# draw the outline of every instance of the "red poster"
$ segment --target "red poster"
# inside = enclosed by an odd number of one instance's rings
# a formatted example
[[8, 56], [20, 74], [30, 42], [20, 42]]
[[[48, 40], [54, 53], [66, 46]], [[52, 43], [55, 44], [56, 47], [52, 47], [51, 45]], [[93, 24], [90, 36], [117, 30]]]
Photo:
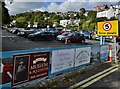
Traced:
[[38, 52], [40, 53], [35, 53], [25, 54], [15, 55], [13, 56], [14, 62], [13, 73], [12, 82], [12, 86], [15, 86], [26, 82], [40, 78], [47, 76], [48, 76], [49, 60], [49, 54], [51, 53], [47, 52]]

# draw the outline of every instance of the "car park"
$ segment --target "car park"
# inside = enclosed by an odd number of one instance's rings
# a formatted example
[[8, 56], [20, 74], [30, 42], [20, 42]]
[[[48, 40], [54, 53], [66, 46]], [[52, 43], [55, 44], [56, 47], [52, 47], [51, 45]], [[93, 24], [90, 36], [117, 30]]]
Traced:
[[65, 28], [58, 33], [63, 34], [65, 32], [72, 32], [72, 30], [71, 29], [67, 29]]
[[8, 28], [7, 30], [8, 32], [12, 32], [13, 29], [12, 28]]
[[56, 41], [56, 37], [59, 35], [59, 31], [55, 30], [56, 31], [47, 31], [50, 32], [52, 33], [53, 40], [54, 38]]
[[36, 32], [36, 30], [34, 29], [23, 29], [19, 30], [20, 31], [16, 34], [19, 36], [22, 36], [27, 38], [29, 34]]
[[117, 42], [119, 42], [120, 44], [120, 36], [117, 36], [116, 38]]
[[105, 38], [105, 42], [106, 41], [114, 42], [114, 37], [112, 36], [106, 36]]
[[28, 38], [35, 41], [42, 40], [53, 40], [53, 37], [51, 32], [47, 31], [39, 31], [28, 35]]
[[92, 39], [92, 34], [87, 30], [80, 30], [80, 33], [84, 35], [86, 39]]
[[95, 31], [92, 35], [92, 39], [95, 40], [100, 40], [100, 36], [97, 35], [97, 31]]
[[91, 37], [91, 33], [86, 31], [85, 33], [84, 31], [84, 35], [86, 39], [91, 39], [92, 35]]
[[65, 32], [62, 34], [57, 36], [56, 39], [56, 40], [60, 41], [67, 36], [70, 32]]
[[14, 34], [16, 34], [21, 31], [20, 30], [19, 28], [13, 28], [11, 32]]
[[80, 32], [73, 32], [69, 34], [64, 38], [62, 38], [62, 40], [64, 43], [67, 39], [67, 42], [70, 42], [68, 43], [73, 42], [80, 42], [85, 43], [85, 36], [84, 35], [79, 33]]

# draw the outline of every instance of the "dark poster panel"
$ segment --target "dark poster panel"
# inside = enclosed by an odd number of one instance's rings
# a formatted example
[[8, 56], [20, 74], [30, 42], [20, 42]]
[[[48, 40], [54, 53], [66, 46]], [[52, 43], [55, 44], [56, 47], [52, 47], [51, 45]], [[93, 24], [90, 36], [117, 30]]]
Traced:
[[31, 54], [31, 57], [29, 69], [29, 80], [32, 80], [44, 77], [44, 76], [48, 76], [48, 72], [49, 60], [49, 53], [48, 52], [45, 52], [41, 53], [35, 53]]
[[13, 70], [12, 85], [13, 86], [15, 86], [26, 82], [40, 78], [47, 76], [48, 76], [49, 59], [49, 54], [51, 53], [47, 52], [41, 52], [37, 53], [33, 53], [25, 54], [14, 55], [13, 57], [14, 61]]

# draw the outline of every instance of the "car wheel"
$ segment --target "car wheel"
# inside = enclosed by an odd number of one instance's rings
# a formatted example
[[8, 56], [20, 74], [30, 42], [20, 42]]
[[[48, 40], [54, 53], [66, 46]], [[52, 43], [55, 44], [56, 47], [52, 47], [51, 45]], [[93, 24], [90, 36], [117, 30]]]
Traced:
[[50, 36], [49, 41], [52, 41], [52, 38]]
[[82, 40], [82, 43], [85, 43], [85, 40]]
[[38, 41], [38, 38], [34, 37], [33, 39], [34, 41]]
[[67, 42], [70, 43], [71, 42], [68, 38]]
[[20, 32], [18, 32], [17, 34], [19, 37], [20, 33]]

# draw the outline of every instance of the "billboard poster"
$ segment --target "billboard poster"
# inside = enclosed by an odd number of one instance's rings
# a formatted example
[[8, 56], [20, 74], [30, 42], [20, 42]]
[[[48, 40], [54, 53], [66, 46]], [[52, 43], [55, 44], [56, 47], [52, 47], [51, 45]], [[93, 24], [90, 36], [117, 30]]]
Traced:
[[15, 86], [19, 84], [25, 83], [25, 82], [34, 80], [40, 78], [47, 76], [48, 76], [49, 59], [49, 54], [51, 53], [47, 52], [40, 52], [38, 53], [32, 53], [24, 54], [14, 55], [13, 57], [14, 61], [13, 70], [12, 85], [13, 86]]
[[51, 73], [59, 72], [60, 71], [74, 67], [74, 55], [75, 49], [65, 49], [63, 50], [56, 50], [52, 51], [52, 60], [51, 69]]
[[76, 48], [75, 57], [75, 67], [85, 64], [90, 63], [90, 59], [91, 51], [91, 47], [86, 47], [84, 48]]
[[91, 62], [95, 61], [99, 61], [100, 59], [100, 46], [95, 45], [97, 46], [92, 46], [91, 49]]
[[100, 60], [107, 60], [109, 53], [109, 45], [105, 45], [107, 46], [101, 46], [100, 56]]

